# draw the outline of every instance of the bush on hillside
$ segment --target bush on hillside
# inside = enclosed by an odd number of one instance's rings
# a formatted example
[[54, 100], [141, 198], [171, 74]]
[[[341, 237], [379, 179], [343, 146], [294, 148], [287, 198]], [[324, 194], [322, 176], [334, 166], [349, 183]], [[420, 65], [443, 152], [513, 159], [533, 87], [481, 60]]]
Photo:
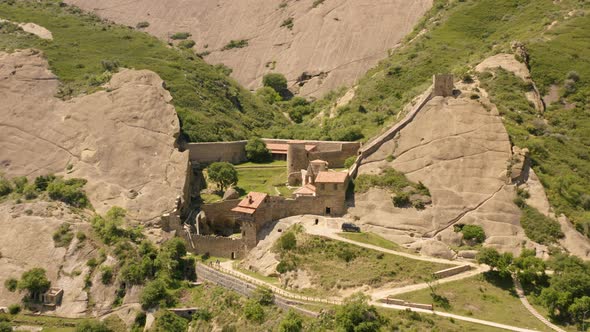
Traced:
[[0, 321], [0, 332], [12, 332], [13, 330], [12, 326], [8, 322]]
[[84, 320], [76, 326], [75, 332], [115, 332], [111, 329], [103, 322], [95, 320]]
[[8, 306], [8, 310], [9, 314], [14, 315], [19, 314], [21, 310], [21, 306], [18, 304], [13, 304]]
[[238, 48], [243, 48], [248, 46], [248, 40], [243, 39], [241, 40], [230, 40], [221, 50], [223, 51]]
[[257, 323], [261, 323], [264, 322], [265, 315], [264, 308], [257, 302], [253, 300], [248, 300], [244, 306], [244, 315], [247, 320]]
[[17, 290], [18, 282], [19, 281], [14, 278], [10, 278], [6, 280], [4, 284], [5, 287], [8, 291], [13, 292]]
[[196, 43], [192, 40], [184, 40], [180, 42], [179, 42], [178, 46], [181, 48], [190, 49], [194, 47]]
[[23, 273], [20, 280], [18, 282], [18, 286], [17, 286], [19, 290], [27, 290], [31, 294], [41, 294], [47, 291], [51, 287], [51, 282], [47, 279], [45, 270], [41, 268], [33, 268]]
[[267, 147], [265, 142], [261, 139], [256, 137], [248, 140], [248, 141], [245, 147], [246, 155], [247, 159], [250, 161], [259, 163], [264, 162], [270, 161], [271, 157], [271, 154]]
[[172, 296], [168, 292], [166, 283], [160, 279], [156, 279], [147, 283], [142, 292], [140, 298], [140, 302], [143, 308], [147, 310], [148, 309], [153, 308], [159, 305], [165, 307], [173, 302]]
[[279, 240], [279, 246], [281, 250], [288, 251], [295, 249], [297, 245], [296, 235], [292, 232], [287, 232], [281, 236]]
[[274, 90], [278, 93], [281, 94], [285, 92], [288, 88], [287, 84], [287, 80], [283, 74], [279, 73], [269, 73], [263, 76], [263, 86], [272, 88]]
[[465, 225], [461, 228], [461, 232], [463, 233], [463, 238], [466, 240], [474, 241], [478, 243], [482, 243], [485, 241], [486, 237], [485, 233], [482, 227], [477, 225]]
[[544, 215], [534, 208], [526, 205], [522, 210], [522, 213], [520, 222], [528, 238], [538, 243], [548, 245], [555, 243], [564, 236], [559, 223], [555, 220]]
[[11, 193], [12, 191], [12, 186], [10, 182], [11, 181], [9, 181], [1, 175], [0, 176], [0, 197], [5, 196]]
[[292, 310], [290, 310], [280, 323], [278, 329], [279, 332], [298, 332], [303, 331], [303, 320], [297, 313]]
[[283, 99], [282, 98], [279, 93], [277, 93], [274, 89], [270, 87], [265, 86], [261, 88], [260, 88], [256, 91], [256, 95], [262, 100], [267, 103], [272, 105], [277, 103], [281, 101]]
[[178, 32], [169, 37], [174, 40], [183, 40], [188, 38], [192, 35], [190, 33], [186, 32]]
[[86, 184], [87, 181], [83, 179], [70, 179], [66, 180], [59, 178], [55, 178], [47, 187], [47, 191], [51, 199], [60, 201], [78, 208], [84, 208], [90, 206], [90, 203], [82, 187]]
[[74, 236], [73, 232], [70, 229], [70, 224], [66, 223], [64, 223], [60, 225], [58, 229], [54, 232], [52, 237], [54, 242], [55, 247], [68, 247], [71, 242]]
[[140, 21], [142, 22], [138, 22], [136, 26], [137, 29], [141, 29], [146, 28], [150, 26], [150, 23], [146, 21]]
[[381, 316], [380, 314], [374, 306], [368, 304], [368, 297], [361, 293], [357, 293], [345, 299], [343, 305], [336, 307], [335, 324], [338, 331], [380, 331], [381, 328], [387, 324], [387, 319]]
[[28, 180], [26, 177], [22, 176], [18, 177], [14, 177], [12, 180], [14, 187], [13, 187], [15, 192], [21, 194], [22, 194], [24, 190], [26, 185], [28, 184]]

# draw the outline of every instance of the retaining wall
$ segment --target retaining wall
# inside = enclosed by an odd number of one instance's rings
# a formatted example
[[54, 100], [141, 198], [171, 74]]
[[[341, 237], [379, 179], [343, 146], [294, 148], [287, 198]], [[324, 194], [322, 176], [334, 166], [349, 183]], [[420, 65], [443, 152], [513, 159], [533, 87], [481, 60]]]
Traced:
[[468, 271], [473, 267], [470, 265], [460, 265], [462, 266], [457, 266], [442, 270], [435, 272], [434, 275], [437, 278], [444, 278], [458, 274], [467, 271]]
[[243, 258], [247, 252], [244, 239], [234, 239], [226, 237], [210, 236], [191, 234], [193, 246], [192, 251], [197, 254], [201, 254], [208, 253], [212, 256], [239, 259]]
[[246, 161], [245, 146], [248, 141], [236, 141], [232, 142], [216, 142], [194, 143], [188, 143], [184, 146], [189, 152], [189, 159], [194, 163], [209, 163], [223, 161], [235, 164]]

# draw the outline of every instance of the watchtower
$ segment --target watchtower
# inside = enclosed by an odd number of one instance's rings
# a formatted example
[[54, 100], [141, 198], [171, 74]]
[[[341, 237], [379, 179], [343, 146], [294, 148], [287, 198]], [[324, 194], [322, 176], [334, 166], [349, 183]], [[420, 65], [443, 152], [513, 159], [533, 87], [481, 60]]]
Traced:
[[299, 185], [301, 182], [301, 170], [306, 169], [309, 163], [305, 144], [304, 142], [294, 141], [288, 143], [287, 158], [288, 181], [290, 185]]
[[453, 96], [454, 84], [454, 79], [452, 74], [434, 74], [433, 77], [433, 93], [432, 91], [433, 96], [439, 96], [446, 97]]

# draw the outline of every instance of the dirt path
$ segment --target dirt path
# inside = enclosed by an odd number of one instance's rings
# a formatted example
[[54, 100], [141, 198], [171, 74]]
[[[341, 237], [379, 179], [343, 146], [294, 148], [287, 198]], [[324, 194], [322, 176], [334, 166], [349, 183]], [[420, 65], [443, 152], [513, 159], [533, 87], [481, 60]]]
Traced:
[[564, 332], [566, 331], [555, 325], [550, 322], [535, 309], [528, 301], [524, 293], [524, 291], [520, 282], [517, 278], [513, 276], [514, 285], [518, 296], [520, 300], [526, 309], [534, 316], [550, 328], [556, 331], [560, 332]]

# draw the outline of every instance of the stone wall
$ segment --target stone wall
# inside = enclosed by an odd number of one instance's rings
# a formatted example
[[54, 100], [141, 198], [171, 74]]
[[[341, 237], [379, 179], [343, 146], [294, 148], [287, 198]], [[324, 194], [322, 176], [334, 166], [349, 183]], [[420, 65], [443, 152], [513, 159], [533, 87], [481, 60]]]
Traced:
[[230, 210], [237, 206], [242, 199], [236, 199], [207, 204], [203, 204], [200, 209], [204, 212], [207, 220], [209, 224], [217, 223], [221, 224], [230, 225], [234, 223], [235, 214]]
[[246, 161], [245, 146], [248, 141], [236, 141], [232, 142], [218, 142], [196, 143], [189, 143], [185, 144], [185, 148], [189, 151], [189, 158], [192, 163], [209, 163], [221, 161], [229, 162], [235, 164]]
[[467, 271], [468, 271], [473, 267], [470, 265], [460, 265], [435, 272], [434, 275], [437, 278], [444, 278], [458, 274]]
[[[206, 164], [220, 161], [224, 161], [236, 164], [246, 161], [245, 145], [248, 141], [236, 141], [232, 142], [217, 142], [189, 143], [185, 144], [184, 148], [189, 151], [189, 159], [193, 164], [202, 163]], [[310, 160], [316, 159], [320, 159], [328, 161], [331, 167], [343, 167], [346, 159], [351, 156], [355, 156], [360, 146], [360, 142], [321, 141], [308, 140], [306, 141], [298, 141], [307, 144], [316, 144], [316, 151], [310, 154]], [[294, 140], [274, 139], [262, 139], [267, 143], [286, 144]]]
[[193, 246], [189, 249], [196, 254], [203, 254], [208, 253], [212, 256], [239, 259], [243, 258], [247, 252], [247, 249], [243, 239], [235, 239], [227, 237], [209, 236], [191, 234]]
[[357, 159], [353, 165], [349, 170], [349, 175], [352, 179], [356, 176], [358, 169], [362, 163], [362, 161], [380, 148], [382, 144], [394, 138], [396, 134], [413, 120], [416, 115], [433, 96], [433, 85], [425, 91], [420, 99], [405, 117], [385, 132], [376, 138], [366, 144], [359, 150]]

